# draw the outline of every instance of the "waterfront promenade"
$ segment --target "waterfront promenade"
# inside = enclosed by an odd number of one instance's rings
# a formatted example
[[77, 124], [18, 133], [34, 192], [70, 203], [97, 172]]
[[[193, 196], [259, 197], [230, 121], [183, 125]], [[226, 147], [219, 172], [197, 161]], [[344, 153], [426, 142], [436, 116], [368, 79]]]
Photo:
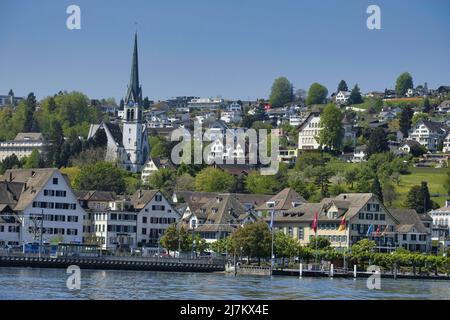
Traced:
[[71, 265], [76, 265], [83, 269], [120, 270], [162, 271], [191, 272], [216, 272], [225, 270], [225, 263], [223, 259], [215, 258], [198, 258], [194, 259], [178, 258], [144, 257], [137, 257], [133, 256], [123, 257], [114, 256], [92, 257], [60, 257], [56, 258], [46, 257], [40, 257], [33, 255], [13, 254], [15, 255], [0, 255], [0, 267], [21, 267], [44, 268], [66, 268]]

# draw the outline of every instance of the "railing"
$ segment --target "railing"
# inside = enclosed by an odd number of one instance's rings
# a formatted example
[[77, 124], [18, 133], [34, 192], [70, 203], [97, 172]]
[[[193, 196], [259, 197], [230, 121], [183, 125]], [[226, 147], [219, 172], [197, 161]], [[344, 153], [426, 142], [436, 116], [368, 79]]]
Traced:
[[26, 254], [18, 252], [4, 252], [0, 251], [0, 256], [12, 257], [25, 258], [39, 258], [39, 257], [47, 259], [49, 258], [58, 259], [79, 259], [97, 261], [126, 261], [149, 262], [158, 262], [181, 263], [203, 264], [206, 265], [225, 265], [225, 259], [218, 257], [207, 257], [187, 258], [165, 257], [153, 257], [131, 256], [100, 256], [96, 257], [79, 255], [74, 254], [74, 255], [63, 256], [53, 257], [49, 254], [40, 254], [28, 253]]

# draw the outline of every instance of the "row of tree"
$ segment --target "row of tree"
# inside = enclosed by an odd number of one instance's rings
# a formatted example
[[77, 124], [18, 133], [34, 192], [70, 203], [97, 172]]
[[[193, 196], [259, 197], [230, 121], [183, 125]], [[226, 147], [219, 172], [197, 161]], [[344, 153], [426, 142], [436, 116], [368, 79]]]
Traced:
[[[286, 104], [293, 102], [303, 102], [307, 105], [321, 104], [325, 103], [328, 95], [328, 89], [324, 86], [316, 82], [311, 85], [308, 91], [306, 99], [303, 95], [303, 92], [294, 93], [294, 85], [285, 77], [279, 77], [274, 80], [271, 90], [269, 100], [273, 107], [282, 107]], [[407, 72], [398, 75], [395, 87], [397, 97], [401, 97], [405, 96], [408, 90], [413, 88], [413, 83], [412, 76]], [[350, 92], [350, 95], [348, 100], [349, 104], [359, 104], [364, 102], [359, 88], [356, 83]], [[349, 89], [345, 80], [341, 80], [338, 85], [336, 93], [341, 91], [348, 92]]]
[[[418, 252], [410, 252], [403, 248], [397, 249], [391, 253], [385, 253], [377, 252], [375, 240], [364, 239], [352, 245], [349, 251], [345, 253], [347, 261], [358, 264], [360, 270], [364, 270], [369, 264], [374, 264], [379, 266], [386, 270], [392, 270], [396, 267], [400, 267], [411, 268], [415, 275], [417, 271], [421, 272], [423, 267], [433, 271], [437, 274], [439, 269], [445, 272], [450, 272], [450, 258], [445, 256], [425, 254]], [[211, 245], [211, 249], [218, 254], [222, 254], [226, 253], [230, 256], [247, 257], [247, 262], [257, 258], [259, 265], [262, 259], [268, 259], [271, 255], [271, 232], [266, 222], [259, 221], [247, 224], [233, 233], [228, 237], [219, 240]], [[319, 261], [330, 261], [343, 260], [344, 256], [344, 252], [338, 251], [330, 245], [329, 240], [321, 236], [312, 238], [308, 245], [302, 245], [292, 237], [285, 235], [281, 230], [275, 233], [274, 242], [274, 251], [275, 257], [282, 260], [282, 264], [284, 264], [284, 259], [290, 259], [297, 258], [307, 263], [313, 260]]]

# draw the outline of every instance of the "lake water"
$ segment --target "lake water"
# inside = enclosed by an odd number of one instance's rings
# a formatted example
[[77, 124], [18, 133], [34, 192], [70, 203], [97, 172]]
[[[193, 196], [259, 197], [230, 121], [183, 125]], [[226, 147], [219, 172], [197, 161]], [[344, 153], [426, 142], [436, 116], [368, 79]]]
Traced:
[[81, 289], [72, 291], [65, 286], [68, 276], [65, 269], [0, 268], [0, 299], [156, 299], [222, 299], [226, 300], [239, 299], [418, 299], [450, 299], [450, 282], [446, 281], [401, 280], [381, 279], [381, 290], [369, 290], [366, 286], [366, 279], [356, 279], [302, 278], [283, 276], [266, 277], [260, 276], [237, 276], [218, 273], [184, 273], [154, 272], [81, 270]]

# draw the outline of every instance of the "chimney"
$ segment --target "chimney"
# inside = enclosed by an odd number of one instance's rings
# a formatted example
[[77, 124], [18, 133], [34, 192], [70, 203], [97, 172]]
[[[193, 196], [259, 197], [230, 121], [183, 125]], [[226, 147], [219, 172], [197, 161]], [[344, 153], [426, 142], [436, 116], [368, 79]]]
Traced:
[[139, 191], [138, 196], [139, 200], [142, 196], [142, 190], [139, 189], [138, 193]]
[[347, 195], [344, 194], [343, 197], [344, 200], [347, 199]]

